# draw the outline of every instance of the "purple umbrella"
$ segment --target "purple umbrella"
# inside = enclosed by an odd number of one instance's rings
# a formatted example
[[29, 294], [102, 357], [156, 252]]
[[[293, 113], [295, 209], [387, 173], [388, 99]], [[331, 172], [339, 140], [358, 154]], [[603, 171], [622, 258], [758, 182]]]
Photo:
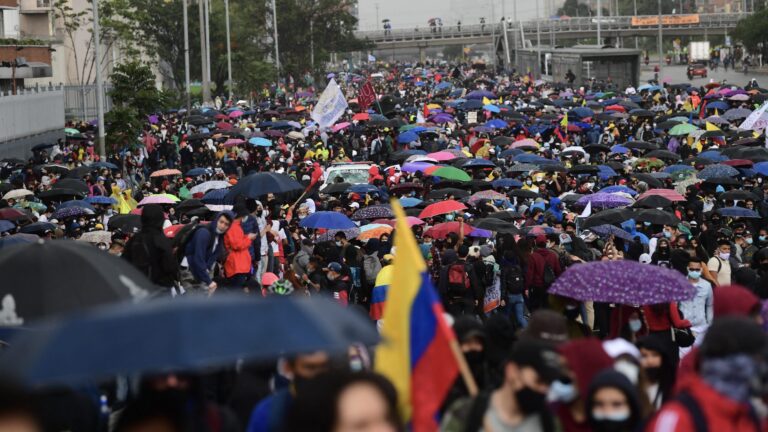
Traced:
[[590, 201], [592, 208], [605, 209], [614, 208], [631, 205], [633, 201], [623, 196], [611, 193], [597, 193], [587, 195], [581, 198], [577, 201], [577, 205], [586, 206]]
[[576, 265], [568, 268], [554, 283], [549, 289], [549, 293], [584, 301], [593, 301], [638, 306], [688, 300], [694, 297], [697, 289], [679, 272], [661, 267], [625, 260], [599, 261]]
[[148, 118], [149, 123], [152, 124], [157, 124], [159, 120], [157, 115], [150, 115]]
[[281, 137], [285, 134], [283, 132], [276, 130], [268, 130], [264, 131], [264, 134], [271, 137]]
[[356, 227], [357, 228], [345, 229], [333, 229], [329, 230], [324, 233], [319, 235], [316, 239], [317, 242], [330, 241], [334, 241], [336, 233], [340, 232], [344, 232], [347, 239], [353, 239], [360, 235], [360, 229]]
[[436, 165], [426, 162], [409, 162], [411, 163], [406, 163], [402, 166], [401, 171], [412, 173], [417, 171], [422, 172], [428, 168]]
[[473, 231], [468, 234], [469, 237], [482, 238], [489, 238], [493, 237], [493, 233], [490, 231], [482, 229], [476, 228]]
[[589, 230], [603, 237], [610, 236], [612, 235], [618, 238], [625, 240], [632, 241], [633, 239], [632, 235], [626, 231], [620, 228], [613, 225], [608, 224], [604, 224], [589, 228]]
[[476, 90], [471, 92], [466, 95], [466, 99], [476, 99], [481, 100], [484, 98], [493, 99], [497, 99], [497, 96], [493, 93], [489, 91], [485, 90]]

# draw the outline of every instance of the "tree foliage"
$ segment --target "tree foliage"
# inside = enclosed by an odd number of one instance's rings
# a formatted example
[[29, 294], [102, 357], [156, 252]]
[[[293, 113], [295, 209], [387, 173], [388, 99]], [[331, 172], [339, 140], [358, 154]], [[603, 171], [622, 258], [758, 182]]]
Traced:
[[748, 50], [755, 51], [761, 42], [764, 46], [768, 43], [768, 9], [763, 9], [741, 20], [740, 20], [737, 26], [732, 33], [735, 38], [741, 41]]

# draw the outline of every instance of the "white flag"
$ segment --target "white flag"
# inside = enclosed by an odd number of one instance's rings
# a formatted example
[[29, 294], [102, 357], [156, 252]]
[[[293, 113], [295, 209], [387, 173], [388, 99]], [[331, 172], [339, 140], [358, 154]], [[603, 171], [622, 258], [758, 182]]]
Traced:
[[368, 56], [368, 62], [376, 62], [376, 57], [370, 54]]
[[348, 107], [346, 99], [341, 89], [336, 82], [335, 79], [331, 79], [318, 101], [314, 109], [311, 114], [311, 118], [317, 122], [319, 128], [325, 128], [333, 125]]
[[754, 111], [739, 125], [739, 129], [750, 130], [761, 130], [768, 126], [768, 114], [766, 114], [766, 109], [768, 109], [768, 102], [766, 102], [758, 109]]
[[580, 216], [582, 218], [586, 218], [590, 216], [591, 214], [591, 201], [588, 201], [588, 203], [584, 209]]

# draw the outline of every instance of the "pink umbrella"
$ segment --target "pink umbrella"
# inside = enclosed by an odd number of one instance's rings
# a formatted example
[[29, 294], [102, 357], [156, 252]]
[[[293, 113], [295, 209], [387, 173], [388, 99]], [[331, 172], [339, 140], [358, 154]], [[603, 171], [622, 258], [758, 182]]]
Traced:
[[245, 141], [241, 139], [228, 139], [223, 145], [226, 147], [230, 147], [240, 145], [244, 143], [245, 143]]
[[243, 115], [243, 111], [236, 110], [229, 113], [229, 118], [238, 118]]
[[[408, 226], [411, 227], [419, 225], [422, 225], [426, 222], [416, 217], [412, 216], [408, 216], [406, 219]], [[382, 224], [389, 225], [393, 227], [395, 226], [396, 222], [394, 219], [377, 219], [371, 223], [378, 224]]]
[[509, 147], [514, 149], [521, 148], [526, 148], [524, 147], [534, 148], [538, 149], [541, 146], [534, 140], [529, 138], [525, 138], [527, 139], [520, 140], [513, 143], [513, 144]]
[[338, 123], [333, 126], [332, 129], [333, 132], [337, 132], [344, 129], [348, 128], [350, 125], [350, 123], [348, 122], [341, 122], [343, 123]]
[[438, 161], [447, 161], [455, 159], [457, 156], [451, 153], [444, 151], [437, 151], [439, 152], [429, 153], [427, 156]]
[[151, 195], [143, 198], [138, 204], [140, 206], [151, 204], [175, 204], [174, 200], [168, 197], [161, 195]]

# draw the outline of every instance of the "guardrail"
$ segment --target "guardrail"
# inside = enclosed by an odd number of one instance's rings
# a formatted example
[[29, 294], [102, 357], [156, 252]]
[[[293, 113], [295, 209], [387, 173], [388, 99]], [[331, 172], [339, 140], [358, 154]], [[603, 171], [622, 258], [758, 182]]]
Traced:
[[[419, 27], [415, 28], [367, 31], [358, 31], [354, 33], [358, 38], [367, 39], [375, 43], [390, 43], [419, 40], [489, 38], [494, 34], [499, 35], [503, 32], [502, 22], [494, 24], [478, 24], [455, 26]], [[576, 17], [565, 19], [535, 20], [522, 22], [523, 31], [527, 34], [532, 34], [537, 32], [546, 33], [554, 32], [559, 34], [597, 32], [598, 18], [594, 17]], [[663, 30], [696, 28], [709, 29], [734, 28], [739, 21], [750, 14], [744, 13], [725, 13], [723, 14], [697, 14], [699, 22], [682, 24], [662, 24]], [[617, 16], [600, 18], [601, 31], [611, 32], [622, 31], [646, 31], [657, 28], [657, 15], [637, 16], [637, 18], [653, 21], [654, 25], [632, 25], [632, 16]], [[507, 22], [508, 32], [519, 31], [519, 23]]]

